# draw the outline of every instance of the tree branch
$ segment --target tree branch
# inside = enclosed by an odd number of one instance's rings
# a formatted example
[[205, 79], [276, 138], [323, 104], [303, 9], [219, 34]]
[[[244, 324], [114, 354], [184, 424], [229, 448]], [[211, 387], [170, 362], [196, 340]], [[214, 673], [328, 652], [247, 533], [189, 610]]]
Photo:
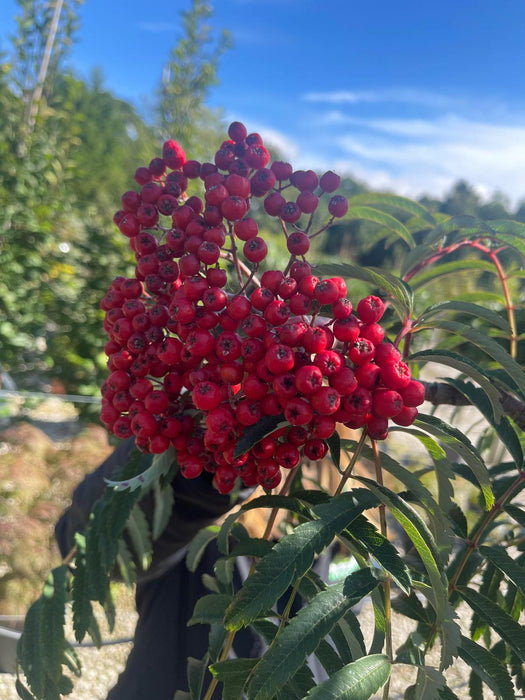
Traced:
[[[435, 405], [441, 405], [464, 406], [471, 405], [467, 398], [459, 391], [456, 388], [445, 383], [437, 382], [422, 382], [425, 387], [425, 400]], [[520, 429], [525, 430], [525, 404], [514, 396], [506, 392], [500, 391], [500, 399], [501, 405], [506, 416], [512, 419]]]

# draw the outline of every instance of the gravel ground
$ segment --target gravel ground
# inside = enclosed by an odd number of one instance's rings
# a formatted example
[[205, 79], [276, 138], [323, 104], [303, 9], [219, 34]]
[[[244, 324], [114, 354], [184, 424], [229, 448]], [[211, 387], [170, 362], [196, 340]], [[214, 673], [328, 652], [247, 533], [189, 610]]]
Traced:
[[[131, 647], [130, 642], [104, 647], [100, 650], [90, 647], [82, 647], [78, 649], [83, 668], [82, 678], [76, 680], [74, 692], [66, 697], [71, 700], [105, 700], [107, 692], [114, 684], [124, 664]], [[115, 630], [108, 639], [116, 639], [132, 636], [136, 620], [131, 594], [126, 593], [119, 602], [119, 611]], [[469, 668], [460, 660], [458, 660], [445, 672], [450, 686], [460, 700], [469, 699], [468, 688]], [[391, 676], [390, 700], [402, 700], [406, 688], [415, 681], [415, 671], [410, 666], [396, 665]], [[14, 687], [15, 677], [9, 674], [0, 674], [0, 700], [19, 700]], [[394, 648], [403, 640], [412, 628], [411, 622], [394, 614], [393, 619]], [[365, 599], [359, 614], [366, 641], [370, 641], [371, 633], [367, 636], [367, 630], [373, 631], [373, 613], [371, 603]], [[494, 696], [485, 688], [485, 700], [493, 700]], [[438, 651], [434, 656], [429, 658], [429, 662], [438, 663]], [[379, 700], [383, 697], [381, 692], [374, 696], [374, 700]], [[144, 700], [156, 700], [153, 698], [144, 698]], [[101, 630], [105, 623], [101, 620]]]

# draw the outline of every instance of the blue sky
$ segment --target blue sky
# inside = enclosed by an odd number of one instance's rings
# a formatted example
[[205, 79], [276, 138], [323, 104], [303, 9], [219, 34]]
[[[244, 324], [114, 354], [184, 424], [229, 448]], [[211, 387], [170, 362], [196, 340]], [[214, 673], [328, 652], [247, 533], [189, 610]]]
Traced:
[[[275, 144], [296, 167], [330, 168], [353, 175], [374, 187], [416, 197], [424, 193], [442, 196], [458, 178], [466, 178], [485, 198], [499, 190], [507, 195], [513, 205], [525, 198], [525, 0], [398, 0], [332, 0], [215, 0], [214, 26], [231, 30], [235, 47], [222, 57], [219, 70], [220, 86], [211, 93], [210, 105], [223, 108], [226, 119], [243, 121], [250, 131], [256, 131]], [[169, 3], [148, 3], [138, 0], [86, 0], [80, 10], [82, 25], [70, 59], [74, 70], [86, 76], [95, 65], [102, 68], [108, 88], [146, 111], [171, 46], [180, 35], [179, 11], [189, 8], [190, 0], [173, 0]], [[2, 0], [0, 7], [0, 46], [6, 47], [5, 37], [14, 29], [15, 0]]]

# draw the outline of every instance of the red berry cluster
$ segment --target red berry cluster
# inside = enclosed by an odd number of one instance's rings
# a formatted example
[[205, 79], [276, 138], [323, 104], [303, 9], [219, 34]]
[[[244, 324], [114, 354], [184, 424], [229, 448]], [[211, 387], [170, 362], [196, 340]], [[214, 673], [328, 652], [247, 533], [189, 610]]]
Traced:
[[[100, 305], [104, 308], [109, 375], [102, 388], [102, 421], [118, 438], [134, 437], [140, 450], [160, 454], [173, 444], [182, 473], [188, 478], [198, 477], [205, 470], [214, 473], [214, 482], [220, 493], [230, 492], [239, 476], [246, 486], [259, 484], [270, 490], [280, 483], [282, 468], [293, 469], [303, 458], [318, 460], [324, 457], [338, 421], [354, 429], [364, 427], [373, 439], [386, 438], [389, 418], [401, 425], [411, 425], [424, 398], [423, 386], [413, 379], [397, 348], [385, 341], [380, 321], [385, 309], [382, 300], [372, 295], [360, 300], [354, 313], [343, 278], [318, 279], [304, 258], [312, 238], [347, 211], [347, 199], [335, 193], [328, 201], [329, 222], [312, 233], [313, 215], [323, 194], [336, 192], [341, 179], [330, 171], [319, 177], [312, 171], [296, 171], [286, 162], [272, 162], [259, 134], [248, 134], [244, 125], [234, 122], [211, 164], [189, 160], [175, 141], [165, 142], [161, 156], [134, 173], [141, 190], [126, 192], [114, 220], [128, 240], [137, 260], [134, 278], [116, 277]], [[262, 198], [265, 213], [279, 220], [291, 257], [284, 270], [268, 270], [256, 276], [268, 250], [255, 219], [247, 216], [253, 198]], [[286, 423], [237, 458], [234, 448], [247, 429], [269, 416]], [[189, 179], [203, 181], [204, 197], [186, 195]], [[231, 293], [232, 274], [237, 284], [236, 293]], [[283, 193], [296, 191], [295, 197], [286, 199]]]

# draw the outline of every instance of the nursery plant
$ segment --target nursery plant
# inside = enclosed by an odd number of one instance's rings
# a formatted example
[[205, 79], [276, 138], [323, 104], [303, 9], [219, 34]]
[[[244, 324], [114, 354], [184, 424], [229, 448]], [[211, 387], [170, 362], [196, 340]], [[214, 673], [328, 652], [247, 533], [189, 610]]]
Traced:
[[[460, 658], [469, 668], [468, 694], [478, 700], [488, 688], [496, 697], [510, 700], [525, 692], [524, 561], [525, 526], [523, 444], [525, 376], [520, 364], [520, 320], [525, 254], [525, 225], [507, 219], [483, 222], [469, 216], [434, 215], [417, 202], [389, 194], [368, 193], [346, 198], [338, 193], [341, 178], [331, 171], [321, 174], [272, 159], [260, 136], [235, 121], [209, 163], [190, 159], [176, 141], [166, 141], [160, 154], [134, 172], [135, 186], [124, 193], [114, 221], [135, 254], [136, 270], [117, 276], [102, 301], [109, 373], [102, 389], [101, 422], [119, 439], [134, 437], [137, 450], [123, 473], [111, 481], [67, 559], [50, 573], [40, 597], [29, 610], [19, 646], [17, 687], [20, 697], [53, 700], [71, 692], [81, 664], [64, 631], [65, 609], [72, 606], [75, 639], [101, 641], [93, 605], [103, 606], [110, 629], [116, 616], [109, 585], [117, 563], [131, 577], [128, 526], [145, 536], [132, 538], [140, 562], [168, 522], [172, 504], [170, 482], [177, 469], [189, 480], [210, 471], [216, 489], [236, 501], [240, 487], [253, 487], [255, 496], [233, 509], [220, 523], [199, 532], [188, 548], [187, 566], [194, 571], [205, 546], [215, 537], [222, 556], [191, 621], [210, 625], [209, 650], [203, 659], [188, 659], [189, 691], [177, 691], [176, 700], [209, 700], [218, 685], [227, 700], [389, 698], [391, 678], [413, 667], [406, 699], [458, 698], [448, 681], [447, 670]], [[374, 225], [371, 243], [384, 245], [384, 264], [370, 269], [351, 260], [327, 259], [317, 241], [356, 219]], [[353, 570], [336, 583], [320, 580], [311, 567], [330, 545], [353, 560]], [[261, 658], [228, 658], [236, 631], [250, 625], [267, 643]], [[262, 536], [252, 537], [241, 521], [244, 512], [260, 508], [268, 523]], [[252, 558], [251, 571], [240, 590], [233, 590], [232, 561], [240, 555]], [[365, 598], [373, 603], [375, 629], [364, 633], [357, 606]], [[149, 529], [137, 505], [146, 491], [154, 494], [156, 509]], [[392, 637], [393, 614], [411, 620], [405, 640], [395, 646]], [[439, 411], [444, 406], [470, 406], [469, 420], [456, 411], [447, 423]], [[324, 670], [324, 679], [315, 680], [309, 662], [313, 655]], [[268, 263], [277, 251], [282, 251], [280, 267]], [[297, 614], [290, 613], [296, 596], [302, 601]], [[312, 465], [319, 465], [320, 479], [312, 479]]]

